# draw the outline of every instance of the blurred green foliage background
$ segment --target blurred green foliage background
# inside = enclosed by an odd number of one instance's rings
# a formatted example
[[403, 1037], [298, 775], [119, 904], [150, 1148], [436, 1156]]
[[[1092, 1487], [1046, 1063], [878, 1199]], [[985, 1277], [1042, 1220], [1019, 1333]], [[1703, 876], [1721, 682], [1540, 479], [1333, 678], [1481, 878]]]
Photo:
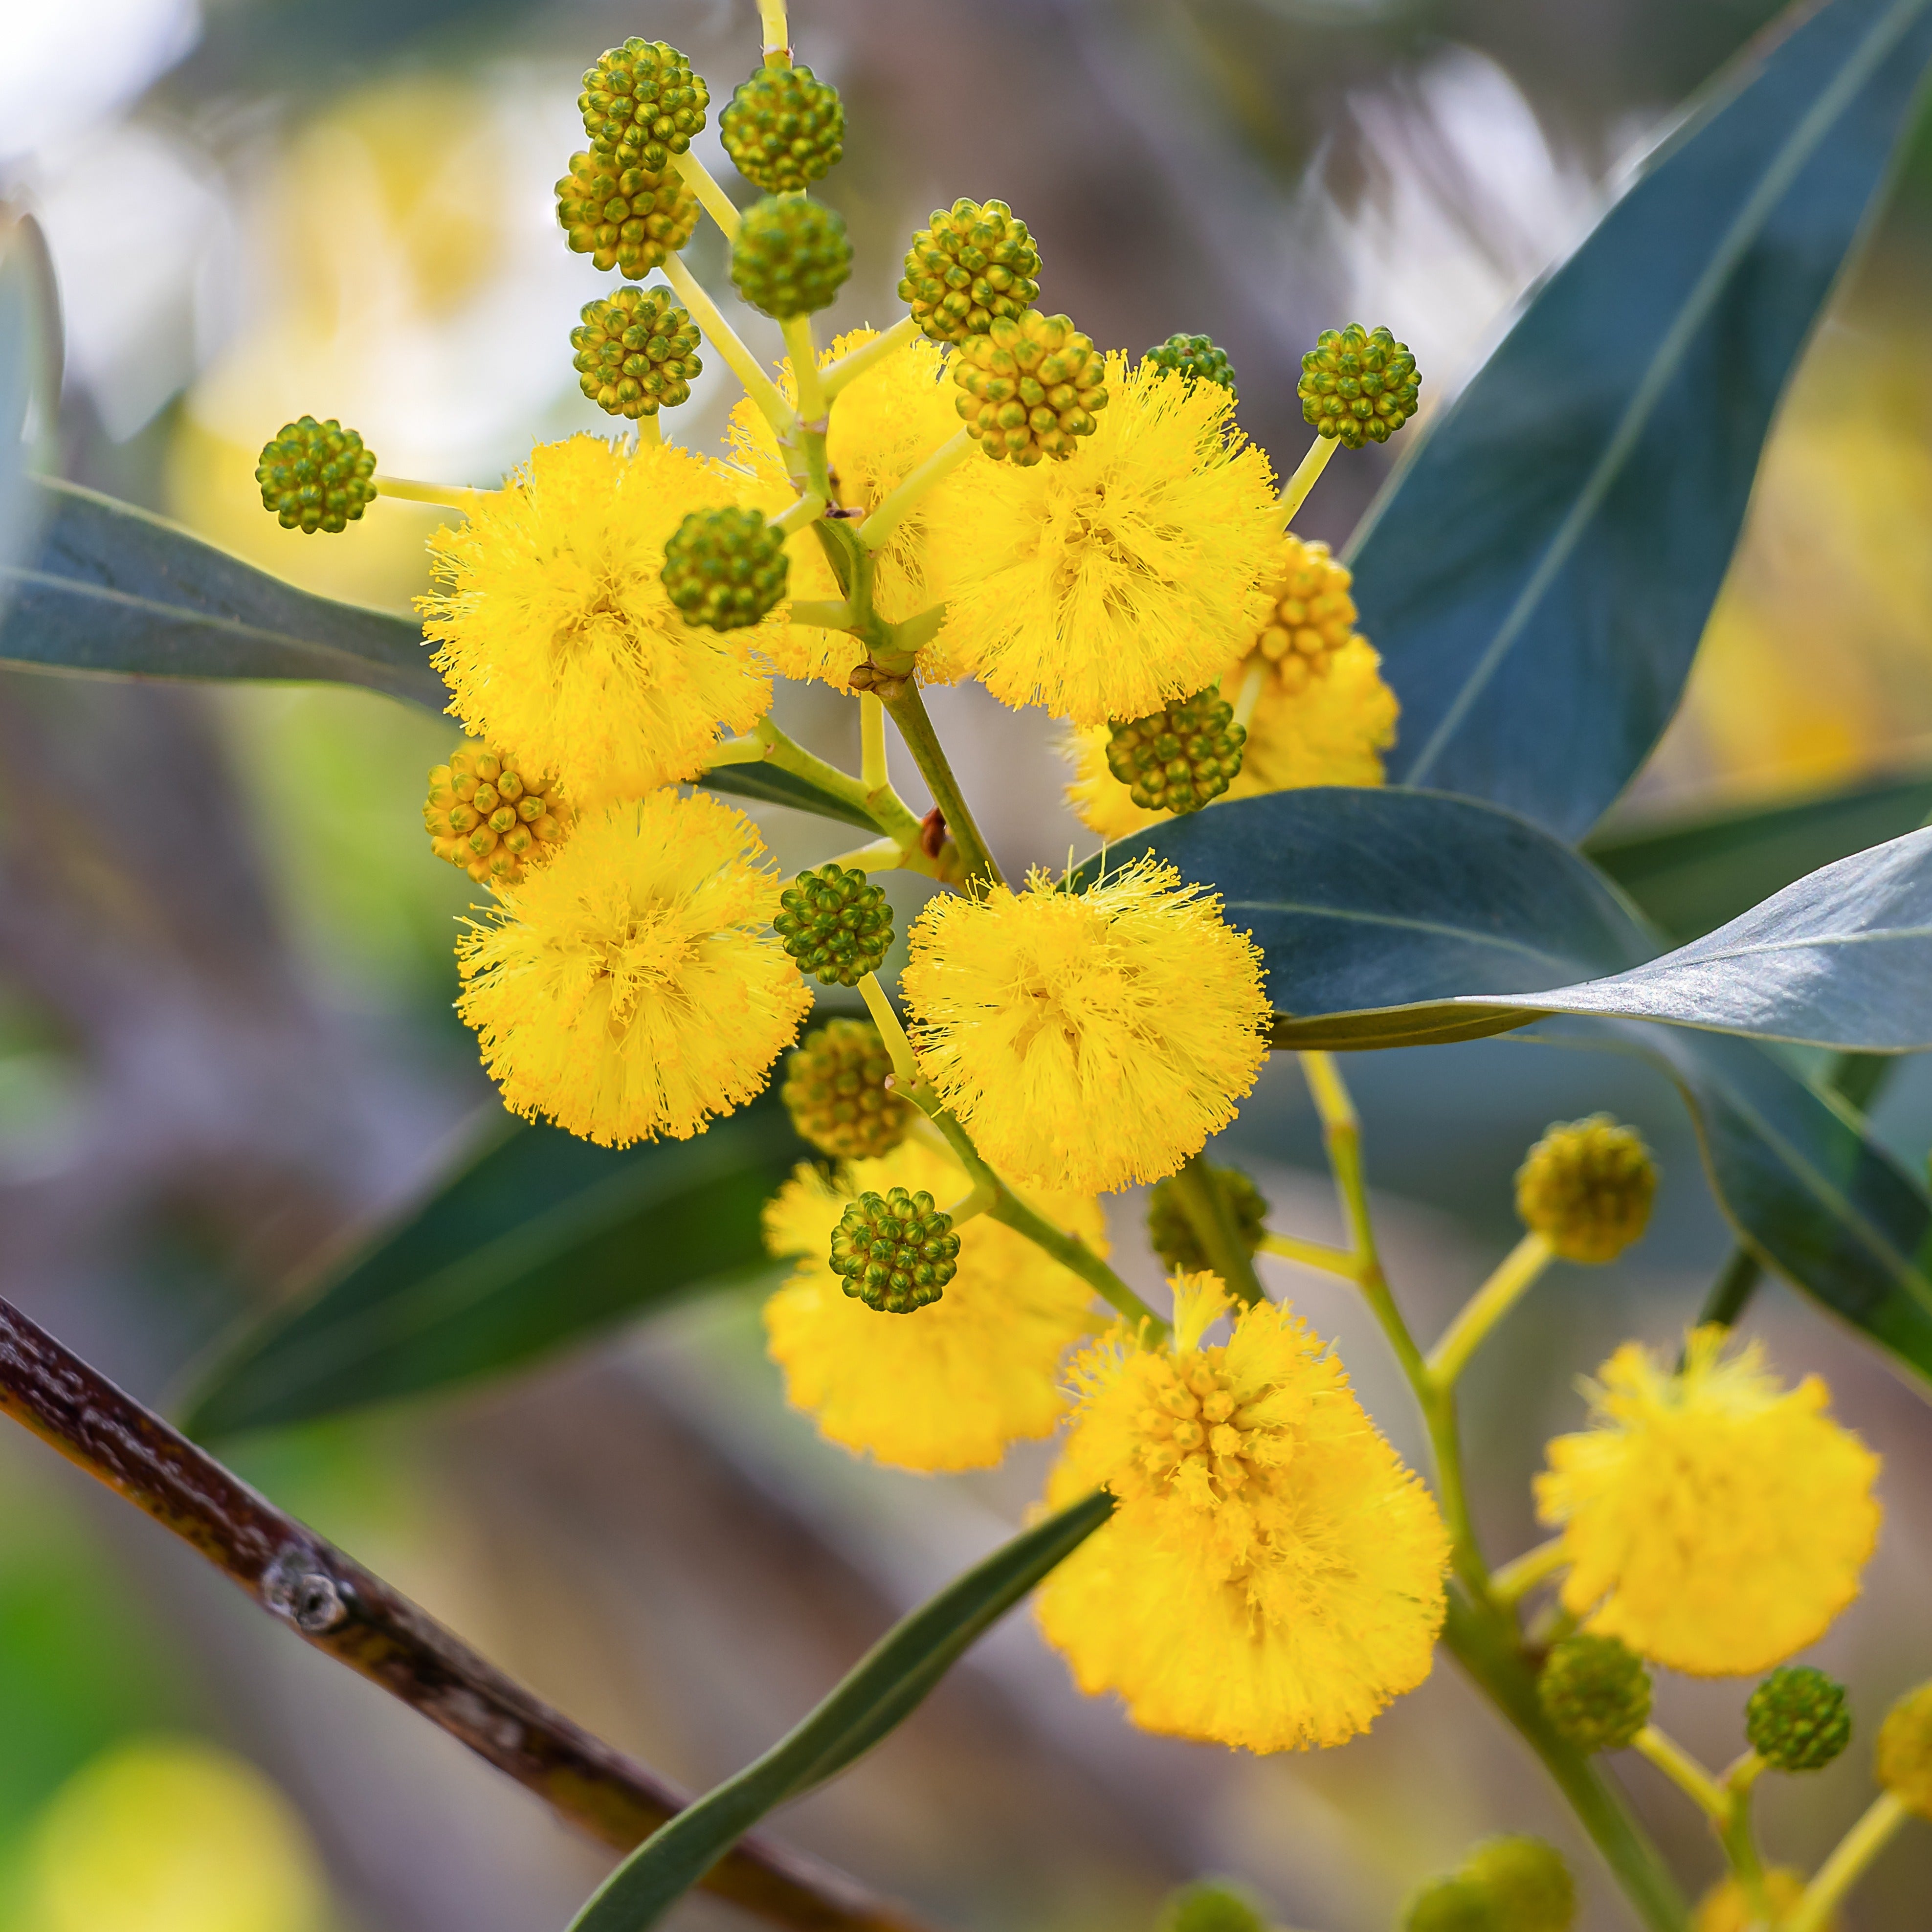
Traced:
[[[472, 892], [420, 836], [421, 778], [454, 731], [359, 692], [93, 685], [11, 674], [0, 680], [0, 1290], [144, 1398], [163, 1405], [217, 1336], [417, 1191], [496, 1106], [451, 1011], [452, 926]], [[550, 190], [577, 142], [578, 76], [601, 49], [634, 32], [684, 47], [722, 99], [757, 57], [750, 0], [611, 5], [501, 0], [73, 0], [0, 18], [0, 184], [43, 214], [61, 278], [70, 344], [61, 439], [68, 476], [169, 513], [266, 567], [334, 595], [400, 608], [422, 586], [431, 510], [386, 500], [344, 540], [284, 532], [261, 514], [251, 471], [263, 437], [304, 410], [341, 417], [400, 473], [490, 483], [538, 439], [603, 425], [569, 369], [568, 326], [605, 279], [562, 246]], [[1429, 401], [1453, 390], [1517, 294], [1584, 231], [1622, 162], [1771, 16], [1757, 0], [796, 0], [795, 42], [848, 102], [848, 158], [824, 190], [852, 224], [860, 262], [831, 326], [889, 318], [906, 235], [956, 195], [1004, 196], [1040, 239], [1046, 301], [1109, 346], [1208, 332], [1240, 371], [1244, 425], [1286, 467], [1304, 446], [1292, 376], [1320, 327], [1386, 322], [1417, 350]], [[1007, 1532], [1037, 1489], [1037, 1454], [986, 1476], [929, 1481], [862, 1467], [783, 1411], [748, 1288], [505, 1388], [238, 1448], [243, 1471], [588, 1725], [693, 1784], [733, 1770], [804, 1709], [893, 1616]], [[600, 1861], [446, 1739], [272, 1628], [182, 1550], [26, 1440], [0, 1438], [0, 1932], [516, 1932], [566, 1918]], [[1545, 1830], [1579, 1855], [1594, 1928], [1622, 1922], [1524, 1757], [1446, 1670], [1346, 1752], [1262, 1762], [1141, 1737], [1073, 1692], [1017, 1619], [871, 1762], [781, 1821], [781, 1831], [968, 1932], [1144, 1926], [1166, 1886], [1206, 1870], [1243, 1875], [1294, 1926], [1366, 1932], [1486, 1829]], [[1932, 122], [1796, 383], [1682, 715], [1622, 812], [1627, 821], [1922, 770], [1932, 758]], [[1531, 1540], [1526, 1480], [1544, 1437], [1580, 1414], [1573, 1384], [1628, 1333], [1665, 1339], [1687, 1318], [1726, 1245], [1673, 1096], [1641, 1069], [1509, 1041], [1367, 1056], [1353, 1066], [1400, 1292], [1431, 1331], [1510, 1238], [1508, 1174], [1545, 1122], [1605, 1106], [1641, 1123], [1666, 1163], [1654, 1232], [1615, 1270], [1558, 1272], [1473, 1372], [1467, 1409], [1482, 1522], [1498, 1553]], [[1889, 1695], [1932, 1670], [1921, 1609], [1932, 1580], [1932, 1417], [1868, 1357], [1776, 1289], [1758, 1307], [1779, 1366], [1826, 1372], [1844, 1414], [1886, 1454], [1887, 1532], [1867, 1598], [1821, 1648], [1870, 1732]], [[934, 708], [1004, 860], [1058, 862], [1088, 842], [1062, 806], [1049, 727], [958, 691]], [[1290, 1224], [1319, 1236], [1334, 1224], [1306, 1102], [1282, 1065], [1227, 1139]], [[1406, 1451], [1417, 1435], [1368, 1323], [1331, 1283], [1287, 1281]], [[1820, 1856], [1865, 1798], [1858, 1751], [1820, 1778], [1768, 1793], [1767, 1834], [1796, 1858]], [[1852, 1913], [1858, 1932], [1922, 1928], [1932, 1865], [1924, 1836], [1893, 1851]], [[1736, 1750], [1742, 1686], [1671, 1683], [1665, 1720], [1713, 1760]], [[1304, 520], [1339, 539], [1373, 493], [1383, 457], [1335, 464]], [[1908, 1073], [1886, 1100], [1884, 1130], [1914, 1162], [1932, 1142], [1932, 1080]], [[1685, 1870], [1713, 1874], [1716, 1854], [1641, 1766], [1636, 1796]], [[854, 728], [828, 693], [789, 692], [789, 728], [830, 752]], [[735, 392], [714, 365], [670, 434], [709, 447]], [[788, 862], [827, 856], [838, 833], [774, 809], [760, 816]], [[715, 233], [692, 250], [708, 284], [724, 286]]]

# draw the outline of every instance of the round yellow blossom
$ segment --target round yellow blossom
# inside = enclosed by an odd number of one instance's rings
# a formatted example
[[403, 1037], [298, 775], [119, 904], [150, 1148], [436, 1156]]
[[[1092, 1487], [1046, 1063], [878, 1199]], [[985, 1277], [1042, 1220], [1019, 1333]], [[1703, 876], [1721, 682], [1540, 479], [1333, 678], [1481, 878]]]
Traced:
[[1218, 898], [1182, 882], [1173, 868], [1143, 860], [1075, 894], [1035, 872], [1021, 894], [999, 885], [976, 897], [936, 896], [914, 923], [901, 990], [917, 1022], [913, 1037], [922, 1071], [972, 1134], [984, 1158], [1019, 1184], [1089, 1193], [1112, 1191], [1171, 1174], [1232, 1118], [1266, 1056], [1270, 1013], [1258, 948], [1222, 919]]
[[[1706, 1892], [1697, 1906], [1691, 1932], [1751, 1932], [1754, 1922], [1742, 1886], [1735, 1875], [1728, 1875]], [[1776, 1921], [1781, 1921], [1800, 1901], [1807, 1884], [1803, 1874], [1790, 1868], [1771, 1867], [1764, 1871], [1764, 1893]], [[1838, 1932], [1842, 1922], [1835, 1913], [1825, 1921], [1824, 1932]]]
[[1115, 1690], [1143, 1729], [1265, 1751], [1338, 1744], [1365, 1730], [1382, 1708], [1426, 1678], [1443, 1615], [1448, 1540], [1432, 1498], [1364, 1414], [1334, 1352], [1288, 1309], [1263, 1303], [1240, 1314], [1225, 1346], [1199, 1347], [1202, 1331], [1226, 1303], [1212, 1275], [1176, 1277], [1176, 1333], [1172, 1352], [1139, 1349], [1118, 1340], [1096, 1345], [1076, 1364], [1076, 1413], [1064, 1453], [1048, 1484], [1048, 1503], [1058, 1508], [1102, 1485], [1117, 1498], [1114, 1515], [1048, 1578], [1037, 1599], [1040, 1623], [1088, 1694]]
[[601, 1144], [620, 1146], [665, 1135], [685, 1139], [754, 1095], [812, 1005], [811, 993], [776, 938], [763, 929], [778, 909], [779, 877], [757, 864], [764, 848], [750, 820], [714, 799], [662, 790], [580, 817], [550, 862], [515, 886], [499, 886], [500, 908], [459, 940], [460, 1014], [478, 1033], [484, 1060], [513, 1112], [544, 1118]]
[[[1228, 800], [1311, 785], [1378, 785], [1384, 781], [1383, 752], [1394, 742], [1398, 702], [1379, 674], [1380, 658], [1366, 640], [1356, 635], [1335, 656], [1327, 675], [1312, 680], [1300, 693], [1288, 692], [1272, 676], [1264, 686], [1248, 728], [1241, 770], [1224, 796]], [[1142, 810], [1106, 766], [1108, 728], [1070, 728], [1062, 746], [1076, 773], [1066, 790], [1067, 801], [1090, 830], [1108, 841], [1125, 838], [1173, 815]], [[1239, 701], [1245, 661], [1224, 677], [1220, 693], [1230, 704]]]
[[[831, 405], [827, 427], [826, 460], [844, 506], [868, 513], [959, 428], [940, 348], [922, 336], [898, 348], [842, 390]], [[941, 601], [943, 594], [928, 555], [928, 532], [946, 495], [943, 484], [921, 499], [874, 555], [874, 606], [887, 621], [901, 622]], [[796, 624], [764, 640], [762, 648], [780, 674], [796, 679], [818, 678], [843, 691], [863, 649], [849, 633]], [[796, 493], [770, 423], [746, 397], [734, 410], [728, 434], [732, 459], [754, 479], [756, 500], [773, 516], [794, 500]], [[800, 600], [837, 600], [841, 595], [819, 538], [808, 527], [790, 538], [790, 596]], [[928, 682], [948, 682], [958, 676], [943, 628], [920, 652], [920, 675]], [[863, 328], [839, 336], [820, 358], [826, 367], [874, 339], [878, 332]], [[795, 380], [788, 358], [778, 368], [778, 386], [788, 401], [795, 400]]]
[[[956, 1271], [940, 1299], [905, 1317], [880, 1314], [848, 1294], [829, 1264], [830, 1238], [847, 1204], [868, 1190], [884, 1194], [892, 1186], [928, 1192], [943, 1206], [957, 1202], [969, 1189], [965, 1173], [950, 1156], [911, 1138], [886, 1155], [844, 1164], [833, 1175], [802, 1164], [764, 1210], [766, 1244], [776, 1254], [800, 1256], [798, 1268], [764, 1311], [770, 1352], [784, 1371], [788, 1400], [812, 1416], [826, 1438], [893, 1466], [932, 1472], [992, 1466], [1014, 1440], [1048, 1435], [1066, 1410], [1058, 1367], [1068, 1348], [1088, 1330], [1091, 1288], [1029, 1241], [982, 1214], [959, 1227]], [[1104, 1219], [1090, 1198], [1034, 1196], [1030, 1204], [1104, 1254]]]
[[1280, 550], [1280, 514], [1268, 458], [1236, 427], [1228, 390], [1112, 353], [1106, 360], [1109, 403], [1094, 434], [1068, 461], [972, 470], [934, 518], [930, 548], [946, 586], [951, 648], [963, 667], [1015, 707], [1037, 703], [1084, 727], [1141, 716], [1213, 683], [1260, 632]]
[[536, 448], [526, 466], [455, 530], [441, 530], [431, 544], [433, 573], [442, 588], [418, 601], [453, 699], [449, 708], [473, 734], [562, 778], [574, 801], [585, 806], [696, 776], [722, 733], [748, 730], [770, 706], [770, 683], [758, 654], [784, 628], [782, 611], [760, 626], [724, 632], [688, 625], [661, 583], [665, 544], [689, 512], [735, 505], [745, 495], [745, 479], [726, 466], [670, 446], [646, 445], [634, 451], [584, 434]]
[[1756, 1342], [1725, 1358], [1726, 1330], [1712, 1324], [1691, 1333], [1681, 1376], [1633, 1342], [1621, 1348], [1602, 1368], [1589, 1430], [1552, 1440], [1535, 1490], [1541, 1520], [1561, 1527], [1570, 1568], [1561, 1593], [1564, 1608], [1654, 1661], [1696, 1676], [1762, 1672], [1816, 1640], [1858, 1592], [1860, 1573], [1876, 1543], [1881, 1511], [1872, 1490], [1880, 1461], [1826, 1414], [1829, 1391], [1815, 1376], [1786, 1391], [1766, 1369]]
[[1877, 1782], [1908, 1808], [1922, 1816], [1932, 1819], [1932, 1684], [1922, 1684], [1895, 1702], [1882, 1722], [1876, 1749], [1874, 1768]]

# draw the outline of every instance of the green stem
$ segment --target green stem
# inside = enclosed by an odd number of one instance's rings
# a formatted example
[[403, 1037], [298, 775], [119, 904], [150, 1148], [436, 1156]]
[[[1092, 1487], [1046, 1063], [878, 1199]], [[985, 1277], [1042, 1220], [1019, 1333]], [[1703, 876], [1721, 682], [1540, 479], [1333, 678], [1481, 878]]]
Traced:
[[1318, 434], [1280, 494], [1280, 506], [1282, 528], [1288, 527], [1339, 446], [1339, 439]]
[[1728, 1801], [1726, 1815], [1719, 1823], [1719, 1840], [1744, 1895], [1750, 1932], [1771, 1932], [1773, 1918], [1763, 1864], [1756, 1843], [1752, 1814], [1753, 1786], [1765, 1761], [1750, 1752], [1726, 1778], [1724, 1786]]
[[1646, 1724], [1634, 1740], [1634, 1748], [1684, 1792], [1714, 1823], [1721, 1826], [1728, 1819], [1731, 1808], [1729, 1797], [1711, 1774], [1672, 1739], [1654, 1724]]
[[1498, 1612], [1473, 1604], [1452, 1585], [1442, 1640], [1466, 1671], [1534, 1750], [1571, 1806], [1649, 1932], [1685, 1932], [1688, 1909], [1672, 1876], [1622, 1798], [1592, 1762], [1556, 1732], [1540, 1708], [1532, 1668], [1521, 1654], [1514, 1630]]
[[378, 472], [372, 478], [379, 495], [455, 509], [469, 515], [496, 492], [464, 486], [422, 482]]
[[1456, 1316], [1428, 1357], [1427, 1368], [1432, 1382], [1444, 1388], [1453, 1386], [1481, 1342], [1544, 1270], [1555, 1253], [1546, 1235], [1533, 1232], [1526, 1234]]
[[967, 883], [979, 879], [994, 884], [1004, 884], [1002, 874], [974, 819], [930, 720], [916, 684], [908, 678], [894, 695], [882, 690], [880, 694], [928, 787], [964, 862]]
[[964, 460], [975, 446], [964, 428], [915, 466], [860, 526], [857, 533], [860, 542], [870, 551], [880, 548], [923, 495]]
[[1496, 1569], [1491, 1577], [1491, 1596], [1499, 1605], [1512, 1607], [1532, 1590], [1566, 1565], [1568, 1561], [1566, 1540], [1562, 1536], [1550, 1539]]
[[1306, 1267], [1355, 1281], [1358, 1273], [1354, 1256], [1348, 1251], [1294, 1236], [1265, 1231], [1261, 1237], [1258, 1251], [1268, 1253]]
[[1260, 1304], [1265, 1298], [1252, 1264], [1252, 1252], [1243, 1240], [1209, 1164], [1198, 1154], [1190, 1157], [1171, 1179], [1188, 1222], [1210, 1267], [1230, 1292], [1249, 1306]]
[[798, 413], [806, 424], [823, 432], [829, 404], [822, 386], [810, 314], [802, 314], [783, 320], [779, 326], [790, 361], [796, 395]]
[[[867, 813], [885, 835], [903, 847], [919, 848], [923, 826], [889, 786], [874, 790], [796, 743], [767, 716], [751, 735], [727, 742], [712, 761], [719, 765], [763, 760], [789, 772]], [[754, 741], [761, 749], [754, 752], [748, 748]]]
[[1824, 1932], [1837, 1906], [1911, 1814], [1897, 1795], [1888, 1790], [1880, 1796], [1846, 1833], [1810, 1882], [1797, 1906], [1786, 1921], [1782, 1932]]
[[786, 0], [758, 0], [764, 63], [770, 66], [788, 66], [791, 64]]
[[1269, 668], [1266, 660], [1258, 653], [1246, 669], [1233, 710], [1232, 722], [1245, 730], [1250, 724], [1265, 685]]
[[918, 325], [909, 314], [867, 343], [830, 365], [822, 374], [822, 386], [828, 402], [835, 399], [846, 386], [889, 356], [918, 332]]
[[820, 516], [827, 506], [825, 497], [815, 490], [803, 494], [769, 526], [772, 530], [788, 536], [802, 529]]
[[714, 349], [739, 380], [783, 445], [793, 435], [798, 418], [773, 382], [679, 256], [671, 254], [662, 265], [666, 277]]
[[674, 166], [724, 236], [728, 243], [736, 238], [741, 219], [734, 203], [695, 153], [688, 151], [673, 157]]

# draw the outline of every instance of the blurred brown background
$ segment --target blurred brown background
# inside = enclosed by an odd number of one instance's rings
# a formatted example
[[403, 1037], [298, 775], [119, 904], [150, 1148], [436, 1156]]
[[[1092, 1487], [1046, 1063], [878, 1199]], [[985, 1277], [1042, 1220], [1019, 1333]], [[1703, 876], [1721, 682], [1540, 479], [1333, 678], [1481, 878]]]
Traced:
[[[750, 0], [616, 8], [484, 0], [70, 0], [0, 17], [0, 182], [43, 213], [61, 276], [70, 340], [63, 424], [68, 474], [176, 516], [266, 566], [341, 596], [400, 606], [420, 586], [429, 510], [387, 501], [341, 540], [282, 532], [258, 508], [254, 453], [291, 415], [338, 415], [400, 473], [489, 483], [540, 439], [602, 424], [570, 371], [568, 328], [607, 279], [562, 246], [550, 189], [580, 137], [574, 99], [587, 62], [631, 32], [675, 41], [724, 98], [757, 57]], [[210, 1340], [359, 1225], [406, 1200], [496, 1104], [450, 1012], [452, 921], [472, 895], [420, 837], [421, 778], [452, 731], [379, 698], [334, 691], [161, 688], [10, 676], [0, 688], [0, 1289], [146, 1399], [162, 1402]], [[1300, 352], [1328, 324], [1386, 322], [1418, 352], [1430, 400], [1452, 392], [1521, 289], [1583, 232], [1618, 168], [1769, 16], [1756, 0], [801, 0], [794, 41], [848, 103], [848, 158], [826, 184], [860, 250], [836, 326], [889, 319], [906, 235], [956, 195], [1004, 196], [1040, 238], [1046, 301], [1108, 345], [1208, 332], [1235, 362], [1246, 428], [1286, 468], [1305, 442], [1292, 394]], [[1038, 1488], [1040, 1453], [981, 1478], [927, 1481], [856, 1464], [784, 1411], [758, 1343], [754, 1285], [506, 1387], [237, 1448], [245, 1472], [588, 1724], [694, 1785], [732, 1771], [809, 1706], [890, 1618], [1007, 1533]], [[602, 1861], [456, 1746], [272, 1628], [182, 1550], [28, 1442], [0, 1437], [0, 1932], [88, 1932], [50, 1873], [76, 1843], [110, 1868], [200, 1760], [181, 1750], [116, 1784], [134, 1738], [208, 1739], [236, 1790], [294, 1809], [266, 1839], [220, 1803], [171, 1834], [184, 1884], [180, 1914], [129, 1932], [532, 1932], [565, 1922]], [[1287, 1925], [1378, 1932], [1410, 1885], [1491, 1829], [1544, 1830], [1578, 1856], [1592, 1928], [1628, 1922], [1526, 1757], [1447, 1667], [1344, 1751], [1264, 1762], [1147, 1738], [1077, 1696], [1017, 1617], [878, 1756], [776, 1827], [965, 1932], [1136, 1932], [1166, 1886], [1206, 1871], [1244, 1876]], [[1932, 759], [1931, 131], [1909, 155], [1894, 207], [1798, 380], [1684, 711], [1626, 812], [1811, 790]], [[1493, 1555], [1532, 1540], [1526, 1484], [1544, 1437], [1580, 1415], [1572, 1382], [1629, 1332], [1663, 1340], [1684, 1321], [1726, 1246], [1674, 1096], [1640, 1070], [1507, 1041], [1354, 1063], [1400, 1294], [1427, 1334], [1510, 1240], [1508, 1175], [1546, 1121], [1606, 1106], [1643, 1124], [1666, 1165], [1656, 1230], [1624, 1265], [1554, 1274], [1474, 1372], [1469, 1444]], [[1866, 1738], [1891, 1694], [1932, 1672], [1932, 1412], [1793, 1296], [1769, 1289], [1757, 1314], [1781, 1366], [1826, 1373], [1841, 1412], [1887, 1455], [1888, 1531], [1868, 1589], [1817, 1658], [1850, 1678]], [[1088, 842], [1062, 806], [1048, 727], [961, 691], [934, 706], [1004, 859], [1058, 862]], [[1280, 1066], [1228, 1140], [1292, 1226], [1320, 1234], [1333, 1216], [1294, 1069]], [[1864, 1750], [1816, 1779], [1774, 1782], [1763, 1806], [1772, 1851], [1814, 1862], [1867, 1799]], [[1333, 1286], [1283, 1274], [1402, 1447], [1420, 1445], [1378, 1340]], [[1850, 1914], [1857, 1932], [1909, 1932], [1926, 1924], [1932, 1834], [1893, 1850]], [[1714, 1761], [1738, 1748], [1742, 1685], [1667, 1683], [1663, 1720]], [[1688, 1874], [1709, 1877], [1717, 1855], [1676, 1799], [1639, 1764], [1628, 1782]], [[1378, 452], [1334, 465], [1304, 522], [1340, 539], [1381, 476]], [[1906, 1077], [1886, 1102], [1884, 1128], [1915, 1163], [1932, 1140], [1932, 1082]], [[736, 392], [715, 360], [671, 434], [708, 447]], [[792, 722], [831, 752], [852, 728], [829, 694], [790, 693]], [[767, 834], [788, 862], [827, 856], [838, 832], [772, 811]], [[724, 286], [715, 231], [691, 251], [714, 291]], [[1131, 1197], [1116, 1230], [1144, 1276]], [[727, 304], [773, 356], [776, 332]]]

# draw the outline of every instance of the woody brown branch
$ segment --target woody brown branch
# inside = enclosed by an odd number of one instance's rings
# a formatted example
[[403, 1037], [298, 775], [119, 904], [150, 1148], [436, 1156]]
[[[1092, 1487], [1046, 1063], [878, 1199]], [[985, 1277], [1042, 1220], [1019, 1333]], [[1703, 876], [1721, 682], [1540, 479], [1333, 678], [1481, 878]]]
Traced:
[[[684, 1806], [684, 1795], [548, 1706], [472, 1652], [412, 1603], [246, 1486], [220, 1463], [95, 1372], [7, 1302], [0, 1300], [0, 1409], [199, 1552], [268, 1611], [309, 1642], [402, 1700], [614, 1850], [628, 1851]], [[794, 1932], [926, 1932], [902, 1907], [874, 1896], [844, 1874], [778, 1846], [746, 1838], [704, 1878], [702, 1888]]]

